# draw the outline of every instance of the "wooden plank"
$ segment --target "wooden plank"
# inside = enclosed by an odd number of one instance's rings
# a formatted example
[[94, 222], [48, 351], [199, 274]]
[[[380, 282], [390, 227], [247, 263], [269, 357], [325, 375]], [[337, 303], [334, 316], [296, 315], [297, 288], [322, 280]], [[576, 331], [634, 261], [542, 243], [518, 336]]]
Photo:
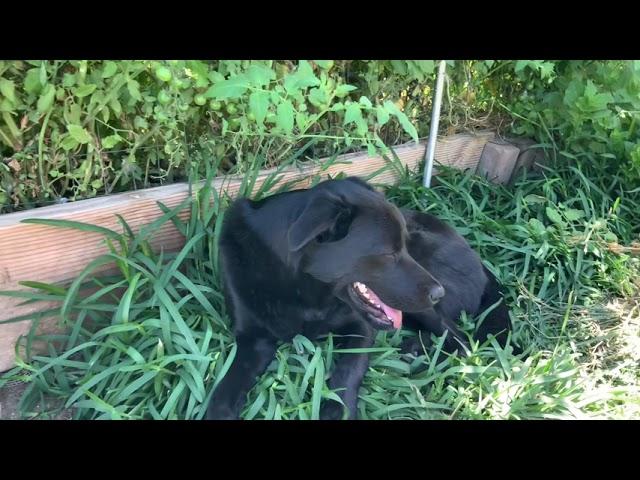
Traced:
[[[121, 214], [135, 231], [162, 215], [156, 202], [160, 201], [169, 207], [177, 207], [189, 194], [188, 184], [177, 184], [20, 212], [0, 216], [0, 290], [24, 289], [17, 282], [28, 280], [55, 283], [66, 281], [76, 277], [91, 260], [107, 252], [101, 235], [92, 233], [19, 223], [26, 218], [62, 219], [89, 223], [121, 231], [115, 213]], [[434, 171], [437, 175], [437, 164], [475, 170], [485, 144], [495, 136], [492, 132], [481, 132], [475, 135], [456, 135], [440, 139], [437, 144]], [[323, 178], [340, 174], [367, 176], [387, 165], [385, 159], [356, 153], [339, 157], [338, 161], [321, 174]], [[14, 360], [14, 346], [17, 338], [27, 332], [30, 322], [0, 324], [0, 371], [11, 368]], [[183, 238], [171, 224], [167, 223], [154, 234], [150, 241], [155, 249], [178, 250], [183, 244]], [[0, 321], [44, 309], [47, 305], [37, 304], [26, 307], [19, 307], [20, 300], [0, 296]], [[422, 141], [418, 146], [413, 143], [393, 148], [402, 163], [413, 171], [423, 159], [426, 143]], [[319, 173], [318, 163], [284, 171], [281, 182], [295, 181], [298, 188], [308, 186], [312, 176]], [[215, 179], [214, 186], [220, 193], [225, 192], [232, 196], [236, 195], [241, 185], [240, 178], [227, 177]], [[372, 179], [375, 184], [390, 184], [397, 178], [391, 168]], [[55, 321], [42, 321], [41, 328], [44, 332], [56, 330]], [[261, 172], [254, 188], [259, 187], [273, 170]], [[183, 211], [182, 218], [188, 217], [188, 211]]]

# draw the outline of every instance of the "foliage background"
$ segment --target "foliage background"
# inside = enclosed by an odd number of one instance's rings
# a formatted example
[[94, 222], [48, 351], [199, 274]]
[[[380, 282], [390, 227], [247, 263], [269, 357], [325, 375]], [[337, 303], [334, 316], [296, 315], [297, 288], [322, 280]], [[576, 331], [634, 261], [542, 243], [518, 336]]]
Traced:
[[[322, 158], [339, 151], [375, 150], [428, 135], [435, 61], [429, 60], [413, 61], [318, 61], [81, 61], [0, 61], [0, 213], [185, 180], [195, 169], [202, 173], [212, 157], [221, 158], [220, 171], [242, 173], [248, 169], [247, 154], [260, 151], [269, 165], [279, 164], [305, 145], [304, 158]], [[532, 137], [549, 149], [549, 154], [567, 161], [604, 162], [606, 168], [637, 178], [640, 167], [637, 121], [640, 109], [640, 62], [608, 61], [449, 61], [440, 133], [492, 128], [500, 133]]]

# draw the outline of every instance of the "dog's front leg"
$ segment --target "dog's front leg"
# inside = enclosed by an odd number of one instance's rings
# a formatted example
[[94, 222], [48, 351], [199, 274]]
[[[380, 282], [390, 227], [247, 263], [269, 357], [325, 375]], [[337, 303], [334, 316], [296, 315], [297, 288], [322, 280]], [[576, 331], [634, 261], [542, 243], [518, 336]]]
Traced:
[[[339, 390], [337, 393], [345, 404], [344, 408], [339, 402], [332, 400], [326, 400], [321, 409], [320, 418], [324, 420], [338, 420], [343, 418], [345, 407], [349, 419], [357, 419], [357, 411], [358, 393], [369, 363], [368, 353], [346, 353], [341, 355], [332, 373], [329, 383], [329, 387], [334, 390]], [[352, 322], [335, 333], [344, 336], [338, 338], [336, 343], [339, 348], [349, 349], [358, 348], [367, 348], [373, 346], [374, 336], [374, 329], [362, 322]]]
[[256, 378], [262, 375], [274, 357], [277, 345], [275, 340], [269, 337], [255, 334], [241, 334], [236, 338], [237, 348], [236, 356], [231, 367], [216, 389], [208, 407], [206, 418], [210, 420], [233, 420], [238, 419], [245, 402], [247, 393], [256, 382]]

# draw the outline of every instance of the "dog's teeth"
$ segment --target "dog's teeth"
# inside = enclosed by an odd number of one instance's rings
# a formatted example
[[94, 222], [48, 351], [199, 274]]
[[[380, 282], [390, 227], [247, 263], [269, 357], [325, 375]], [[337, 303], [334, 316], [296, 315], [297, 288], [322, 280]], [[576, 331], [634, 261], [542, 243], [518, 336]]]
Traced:
[[378, 304], [376, 304], [374, 305], [378, 308], [382, 307]]

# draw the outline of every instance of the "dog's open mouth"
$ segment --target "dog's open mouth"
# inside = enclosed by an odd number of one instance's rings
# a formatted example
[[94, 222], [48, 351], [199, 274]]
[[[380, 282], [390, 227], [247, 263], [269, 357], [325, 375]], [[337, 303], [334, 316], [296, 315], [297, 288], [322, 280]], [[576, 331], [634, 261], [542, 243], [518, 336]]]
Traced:
[[384, 329], [393, 328], [397, 329], [401, 328], [402, 322], [402, 312], [387, 305], [368, 287], [364, 284], [360, 282], [356, 282], [351, 285], [352, 296], [360, 303], [362, 308], [376, 325], [379, 328]]

